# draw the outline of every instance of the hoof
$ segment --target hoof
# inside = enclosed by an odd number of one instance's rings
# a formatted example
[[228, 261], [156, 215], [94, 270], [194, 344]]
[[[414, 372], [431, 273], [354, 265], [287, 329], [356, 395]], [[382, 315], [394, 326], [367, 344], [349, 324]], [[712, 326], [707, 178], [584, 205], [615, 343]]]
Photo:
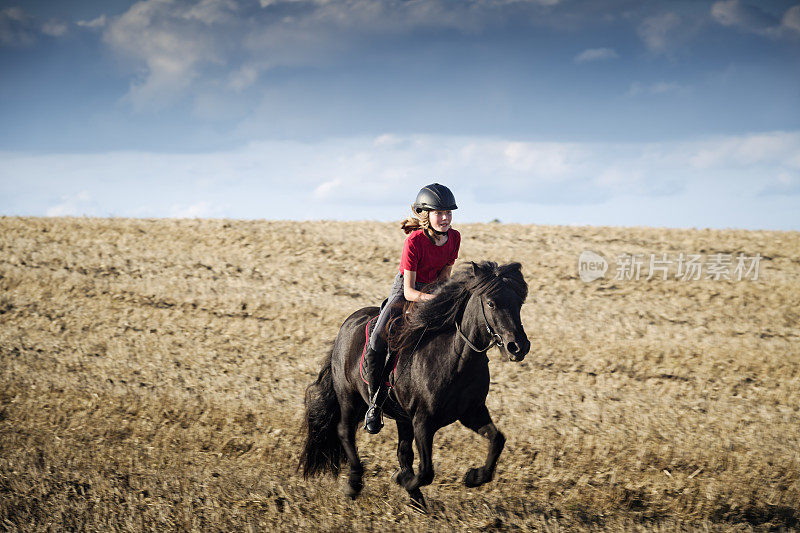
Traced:
[[428, 511], [426, 502], [420, 490], [416, 488], [416, 490], [409, 493], [410, 497], [409, 507], [415, 512], [421, 514], [427, 514]]
[[360, 493], [363, 487], [363, 482], [360, 480], [356, 481], [348, 481], [344, 489], [345, 495], [352, 499], [356, 499]]
[[463, 481], [466, 487], [470, 487], [470, 488], [479, 486], [485, 483], [491, 479], [487, 479], [482, 468], [471, 468], [466, 474]]

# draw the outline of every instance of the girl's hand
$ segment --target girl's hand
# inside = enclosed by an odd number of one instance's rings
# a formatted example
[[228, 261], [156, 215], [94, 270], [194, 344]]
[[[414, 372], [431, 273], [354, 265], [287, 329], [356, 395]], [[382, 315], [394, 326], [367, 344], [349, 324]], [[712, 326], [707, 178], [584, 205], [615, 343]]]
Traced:
[[434, 297], [432, 294], [424, 293], [415, 288], [416, 275], [416, 271], [404, 270], [404, 296], [406, 300], [411, 301], [419, 302], [431, 299]]

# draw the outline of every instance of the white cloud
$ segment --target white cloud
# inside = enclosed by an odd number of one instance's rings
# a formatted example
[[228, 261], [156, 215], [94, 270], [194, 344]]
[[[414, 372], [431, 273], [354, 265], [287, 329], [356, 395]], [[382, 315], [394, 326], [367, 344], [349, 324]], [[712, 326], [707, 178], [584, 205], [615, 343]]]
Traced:
[[637, 32], [649, 49], [656, 52], [660, 52], [666, 50], [670, 43], [673, 32], [677, 29], [681, 22], [680, 18], [677, 14], [670, 12], [647, 18], [638, 26]]
[[777, 24], [776, 20], [768, 14], [754, 5], [747, 5], [743, 4], [738, 0], [722, 0], [714, 3], [711, 8], [710, 14], [720, 25], [737, 27], [749, 31], [756, 33], [766, 33]]
[[[502, 204], [522, 206], [597, 205], [620, 197], [665, 198], [690, 193], [697, 183], [707, 183], [705, 190], [720, 189], [745, 199], [767, 194], [770, 198], [797, 197], [800, 172], [800, 132], [776, 132], [672, 142], [650, 143], [553, 143], [479, 137], [386, 134], [378, 137], [333, 139], [312, 143], [274, 141], [254, 143], [235, 150], [197, 154], [171, 154], [127, 152], [77, 155], [29, 155], [0, 153], [0, 183], [4, 183], [4, 199], [0, 198], [1, 211], [58, 216], [71, 215], [168, 216], [174, 217], [321, 218], [330, 216], [366, 219], [387, 217], [386, 206], [406, 206], [420, 185], [434, 180], [454, 186], [460, 197], [473, 198], [475, 207]], [[38, 201], [36, 195], [60, 195], [60, 200], [35, 210], [25, 202]], [[26, 175], [25, 184], [13, 178]]]
[[230, 74], [228, 80], [228, 86], [235, 91], [239, 92], [253, 85], [258, 78], [259, 72], [255, 66], [251, 65], [244, 65]]
[[6, 46], [19, 47], [29, 46], [36, 42], [36, 31], [31, 17], [21, 9], [17, 7], [13, 7], [0, 10], [0, 45]]
[[656, 82], [650, 87], [650, 91], [654, 94], [667, 94], [672, 93], [685, 94], [690, 90], [687, 86], [679, 84], [675, 82]]
[[62, 36], [66, 34], [68, 30], [67, 24], [62, 21], [55, 19], [51, 19], [42, 25], [41, 30], [43, 34], [53, 37], [58, 37]]
[[373, 145], [377, 147], [398, 147], [403, 145], [406, 143], [406, 139], [397, 135], [391, 134], [383, 134], [376, 137], [373, 142]]
[[147, 68], [145, 79], [133, 83], [128, 96], [135, 109], [158, 108], [173, 100], [180, 93], [189, 87], [197, 75], [197, 68], [203, 64], [223, 63], [223, 44], [205, 26], [220, 17], [223, 7], [209, 1], [198, 5], [181, 2], [165, 2], [150, 0], [134, 4], [129, 11], [109, 23], [103, 38], [117, 50], [130, 57], [144, 62]]
[[342, 183], [340, 179], [337, 178], [332, 180], [326, 181], [321, 184], [314, 189], [313, 194], [314, 198], [323, 200], [332, 197], [336, 190], [341, 187]]
[[689, 87], [675, 82], [670, 82], [661, 81], [653, 83], [645, 84], [638, 82], [633, 82], [630, 87], [626, 96], [653, 95], [678, 94], [688, 94], [691, 90]]
[[794, 173], [784, 172], [780, 172], [771, 180], [769, 180], [759, 194], [763, 196], [780, 195], [800, 195], [800, 172]]
[[[593, 204], [622, 195], [634, 194], [651, 197], [677, 194], [695, 180], [716, 180], [726, 187], [736, 180], [744, 180], [742, 187], [763, 187], [772, 171], [794, 172], [800, 165], [800, 134], [778, 132], [693, 141], [658, 143], [551, 143], [464, 137], [382, 135], [370, 142], [350, 140], [316, 149], [316, 156], [307, 158], [307, 175], [315, 175], [319, 181], [313, 195], [316, 201], [358, 205], [366, 197], [389, 203], [403, 190], [391, 187], [394, 182], [422, 182], [431, 176], [444, 183], [457, 183], [461, 191], [469, 190], [484, 203], [527, 202], [539, 204]], [[738, 152], [737, 159], [729, 157], [733, 151]]]
[[749, 167], [759, 166], [771, 168], [776, 165], [780, 168], [798, 171], [800, 167], [800, 132], [773, 132], [755, 134], [744, 136], [734, 136], [708, 140], [696, 143], [693, 148], [693, 152], [689, 160], [692, 166], [702, 169], [720, 168], [728, 166]]
[[101, 15], [91, 20], [81, 20], [76, 23], [78, 26], [93, 29], [97, 29], [104, 28], [107, 23], [107, 18], [105, 14], [101, 14]]
[[800, 5], [795, 5], [787, 10], [782, 19], [781, 23], [781, 27], [795, 34], [800, 34]]
[[260, 0], [260, 4], [262, 8], [267, 8], [271, 6], [276, 6], [282, 4], [303, 3], [307, 3], [322, 4], [326, 3], [331, 0]]
[[98, 205], [93, 199], [89, 192], [84, 190], [76, 194], [69, 194], [62, 196], [59, 203], [46, 209], [45, 215], [54, 217], [65, 216], [98, 215]]
[[494, 0], [493, 3], [501, 5], [518, 4], [532, 4], [544, 7], [551, 7], [561, 3], [562, 0]]
[[619, 56], [616, 51], [610, 48], [596, 48], [594, 49], [588, 49], [583, 51], [574, 58], [574, 62], [579, 63], [583, 63], [597, 61], [605, 61], [618, 58]]
[[237, 17], [236, 13], [239, 7], [235, 0], [201, 0], [195, 4], [190, 6], [182, 13], [182, 17], [188, 20], [194, 19], [208, 26], [226, 22], [230, 22]]
[[169, 210], [169, 218], [208, 218], [220, 215], [221, 209], [215, 206], [210, 202], [202, 201], [192, 204], [186, 204], [180, 203], [172, 205]]
[[738, 0], [722, 0], [714, 3], [711, 8], [711, 15], [717, 22], [725, 26], [736, 26], [744, 24], [746, 20], [746, 18], [741, 5]]
[[68, 24], [63, 21], [53, 18], [43, 22], [39, 21], [17, 6], [0, 10], [0, 46], [21, 47], [33, 46], [43, 34], [49, 37], [60, 37], [66, 34], [69, 28]]
[[[570, 174], [583, 165], [586, 158], [589, 154], [580, 145], [567, 143], [527, 142], [503, 142], [501, 145], [506, 164], [510, 170], [526, 173], [535, 173], [541, 180], [556, 181]], [[491, 144], [485, 144], [482, 153], [486, 153]]]
[[710, 12], [713, 19], [721, 25], [736, 28], [743, 31], [773, 38], [778, 38], [790, 36], [797, 36], [800, 32], [800, 5], [796, 5], [789, 8], [780, 19], [763, 10], [756, 4], [744, 4], [739, 0], [720, 0], [713, 4]]
[[135, 3], [122, 15], [78, 22], [81, 27], [104, 28], [104, 40], [123, 57], [132, 60], [131, 68], [139, 73], [130, 88], [128, 99], [138, 110], [157, 109], [190, 93], [195, 94], [221, 85], [233, 92], [239, 92], [255, 83], [264, 72], [274, 68], [324, 65], [366, 44], [418, 32], [476, 34], [488, 28], [498, 27], [513, 18], [539, 26], [551, 23], [549, 16], [557, 17], [555, 8], [560, 0], [465, 0], [457, 2], [446, 0], [405, 1], [343, 0], [261, 0], [257, 3], [234, 0], [142, 0]]

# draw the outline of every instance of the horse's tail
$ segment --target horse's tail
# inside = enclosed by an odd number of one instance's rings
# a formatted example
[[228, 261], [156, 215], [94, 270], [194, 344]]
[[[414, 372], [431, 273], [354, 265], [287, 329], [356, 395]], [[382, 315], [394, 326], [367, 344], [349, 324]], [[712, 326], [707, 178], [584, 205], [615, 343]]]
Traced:
[[325, 359], [317, 378], [305, 391], [305, 413], [303, 427], [305, 441], [298, 468], [302, 468], [304, 478], [328, 472], [334, 475], [338, 474], [343, 450], [337, 431], [337, 426], [341, 417], [340, 406], [334, 389], [331, 371], [333, 348]]

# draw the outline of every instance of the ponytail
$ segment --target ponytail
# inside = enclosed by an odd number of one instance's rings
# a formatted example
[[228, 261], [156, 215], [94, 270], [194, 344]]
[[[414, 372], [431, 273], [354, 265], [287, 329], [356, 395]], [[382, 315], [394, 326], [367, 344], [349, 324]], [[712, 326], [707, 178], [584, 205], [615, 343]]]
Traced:
[[429, 211], [423, 209], [421, 213], [412, 215], [401, 221], [400, 226], [403, 231], [408, 234], [414, 231], [422, 229], [424, 233], [431, 243], [435, 245], [435, 240], [434, 233], [430, 225], [429, 216]]
[[417, 230], [422, 229], [421, 221], [417, 217], [409, 216], [400, 223], [401, 229], [407, 234]]

